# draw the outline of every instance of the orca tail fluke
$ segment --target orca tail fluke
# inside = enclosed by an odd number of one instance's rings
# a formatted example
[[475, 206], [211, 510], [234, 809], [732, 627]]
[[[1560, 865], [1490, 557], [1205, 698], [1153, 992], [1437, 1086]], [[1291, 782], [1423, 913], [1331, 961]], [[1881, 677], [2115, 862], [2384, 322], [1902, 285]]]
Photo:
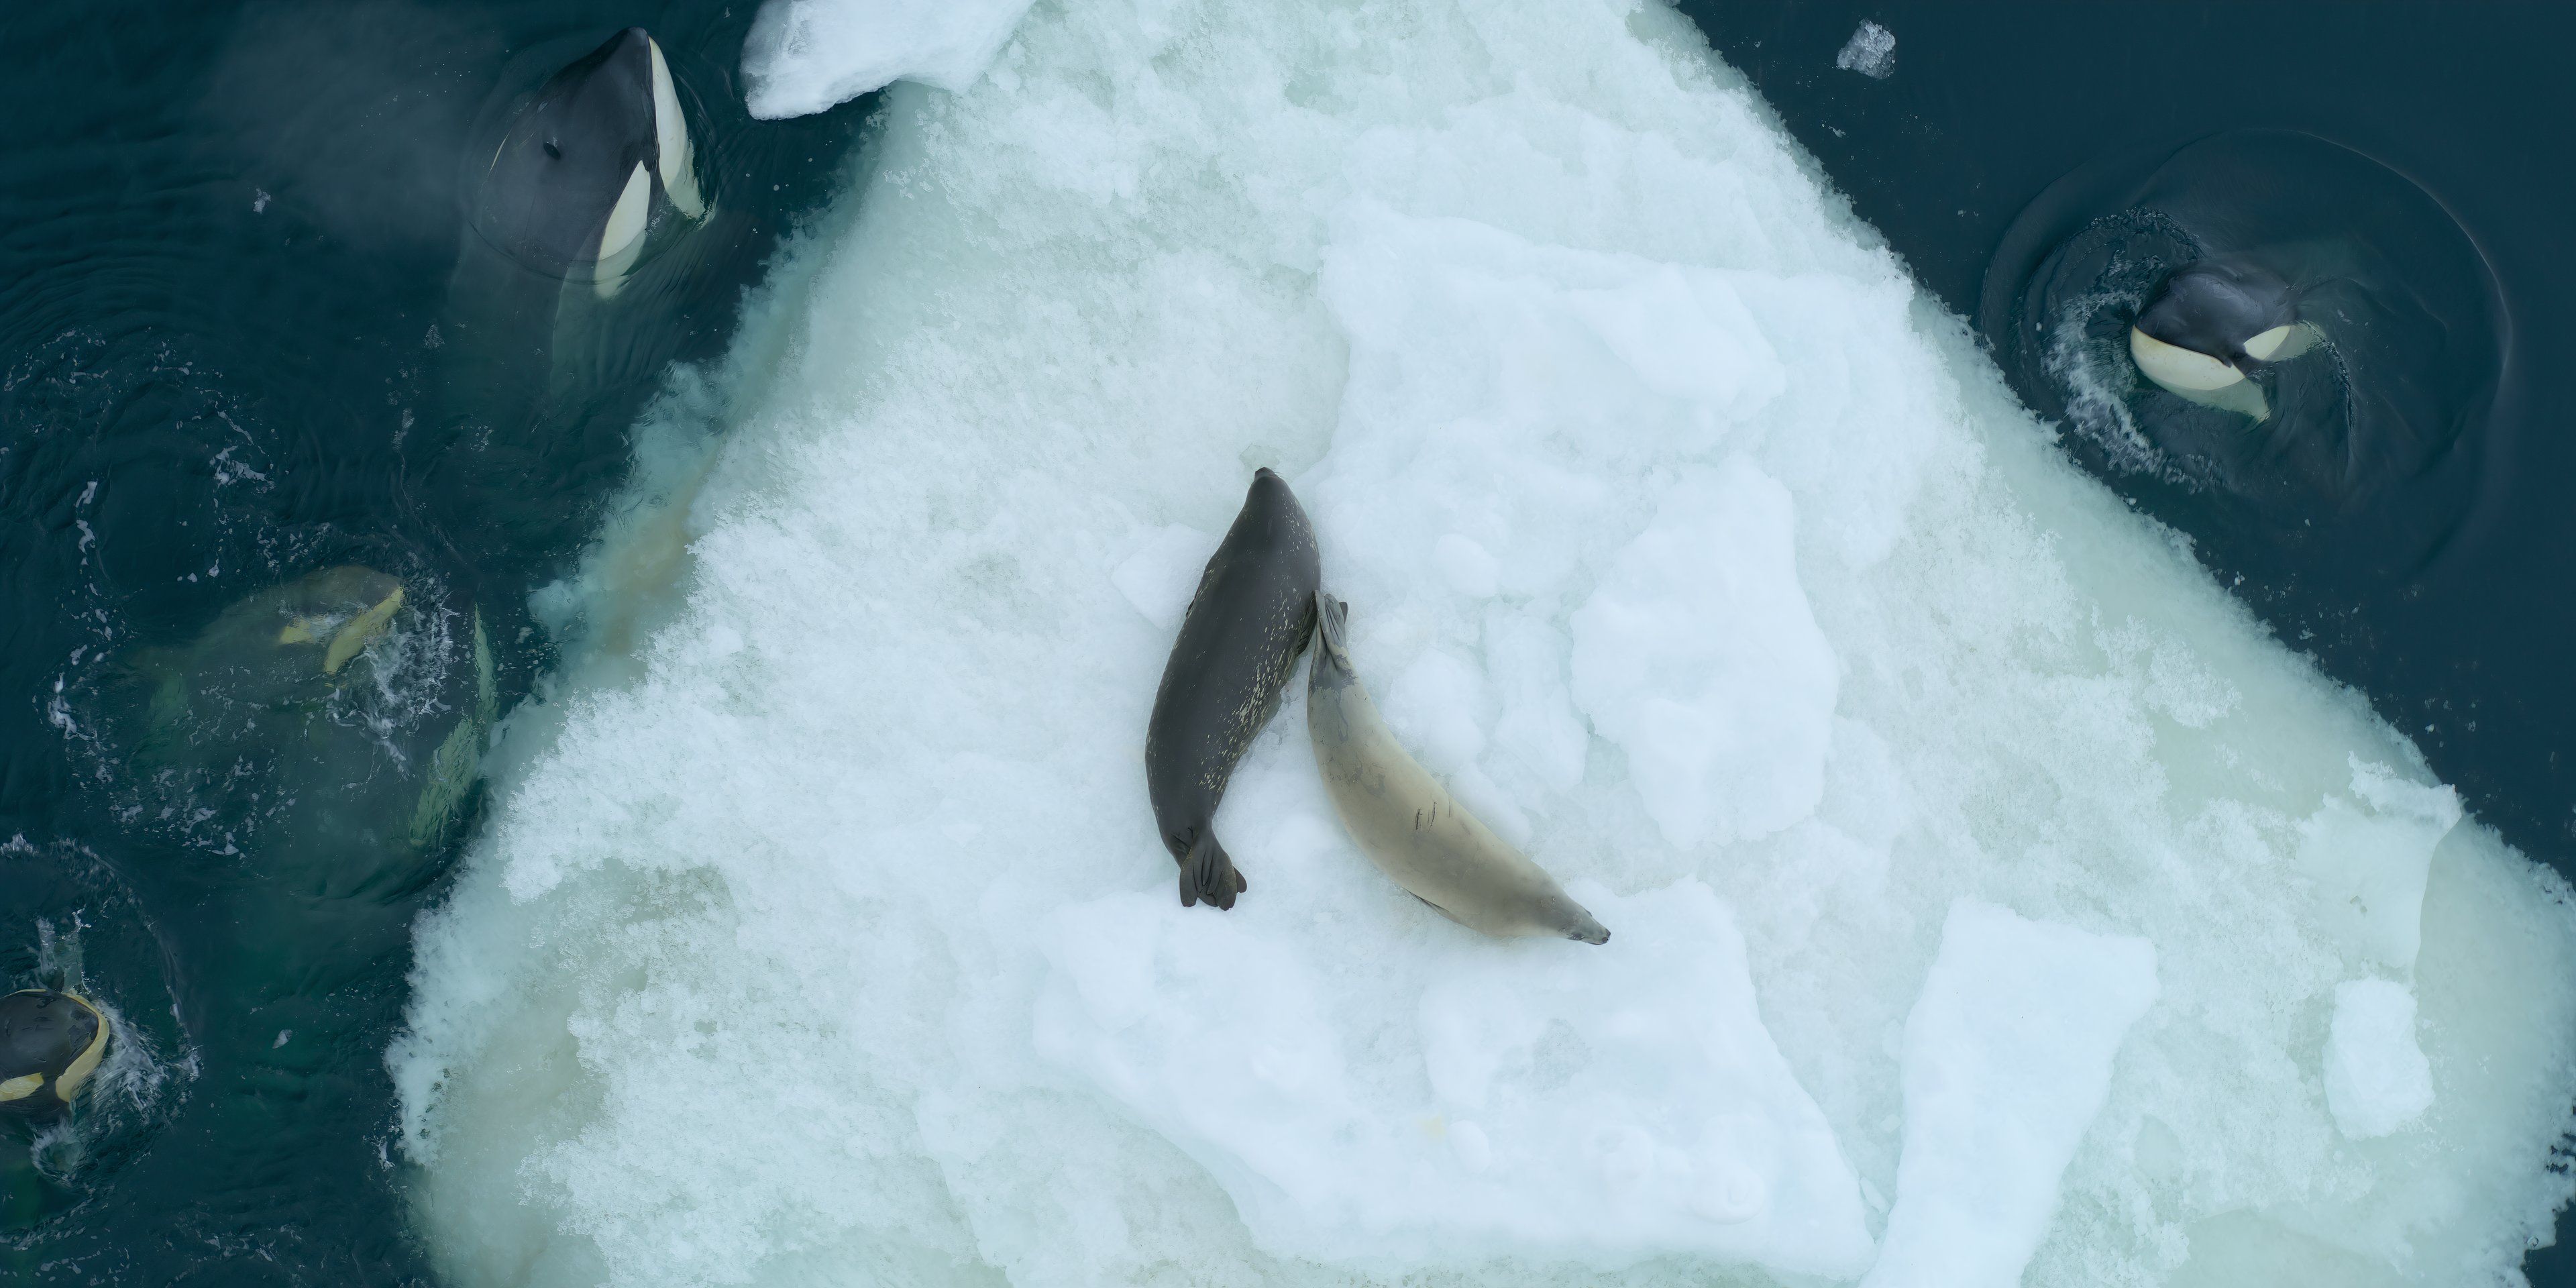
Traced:
[[1203, 901], [1222, 910], [1231, 909], [1238, 894], [1248, 889], [1248, 883], [1216, 840], [1211, 829], [1204, 829], [1193, 841], [1179, 862], [1178, 882], [1180, 899], [1186, 908]]

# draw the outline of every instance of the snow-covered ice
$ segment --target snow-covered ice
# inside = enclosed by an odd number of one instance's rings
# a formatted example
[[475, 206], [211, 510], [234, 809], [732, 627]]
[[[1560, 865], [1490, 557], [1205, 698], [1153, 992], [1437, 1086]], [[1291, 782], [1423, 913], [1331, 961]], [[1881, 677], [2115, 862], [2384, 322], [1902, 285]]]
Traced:
[[2155, 952], [2147, 940], [2025, 920], [2006, 910], [1964, 898], [1951, 907], [1929, 979], [1906, 1021], [1902, 1062], [1905, 1125], [1895, 1195], [1878, 1259], [1864, 1288], [2014, 1288], [2059, 1207], [2058, 1181], [2105, 1102], [2121, 1040], [2156, 998]]
[[2337, 987], [2334, 1012], [2324, 1059], [2324, 1078], [2328, 1104], [2341, 1131], [2354, 1138], [2385, 1136], [2417, 1121], [2434, 1101], [2431, 1069], [2416, 1039], [2417, 1000], [2409, 990], [2394, 981], [2375, 978], [2345, 982]]
[[1033, 0], [763, 0], [742, 57], [749, 109], [755, 117], [774, 119], [815, 113], [904, 78], [948, 90], [964, 90], [983, 74]]
[[1821, 795], [1837, 686], [1836, 660], [1815, 622], [1793, 567], [1793, 505], [1788, 491], [1740, 454], [1712, 468], [1694, 467], [1661, 499], [1654, 520], [1613, 559], [1599, 586], [1572, 618], [1571, 686], [1594, 732], [1625, 752], [1637, 791], [1668, 844], [1687, 850], [1708, 837], [1731, 840], [1765, 837], [1812, 815]]
[[[1038, 1051], [1080, 1073], [1209, 1170], [1262, 1245], [1346, 1263], [1472, 1262], [1500, 1251], [1621, 1263], [1641, 1248], [1680, 1250], [1797, 1273], [1848, 1276], [1868, 1266], [1871, 1245], [1857, 1183], [1820, 1111], [1797, 1083], [1760, 1021], [1741, 939], [1728, 912], [1704, 883], [1687, 881], [1624, 899], [1578, 882], [1574, 896], [1618, 929], [1611, 945], [1493, 944], [1460, 932], [1435, 936], [1427, 951], [1379, 966], [1385, 993], [1419, 998], [1415, 1016], [1390, 1016], [1380, 1045], [1419, 1054], [1383, 1064], [1348, 1050], [1330, 970], [1294, 941], [1260, 934], [1260, 919], [1195, 917], [1160, 890], [1111, 895], [1055, 918], [1044, 949], [1054, 972], [1037, 1008]], [[1300, 839], [1337, 851], [1340, 838], [1310, 831]]]
[[[456, 1284], [1734, 1284], [1852, 1282], [1904, 1248], [1933, 1142], [2016, 1127], [1998, 1106], [2042, 1068], [2092, 1079], [2032, 1110], [2057, 1164], [1998, 1176], [2012, 1201], [1933, 1223], [1961, 1239], [2011, 1216], [2026, 1285], [2502, 1283], [2572, 1183], [2547, 1167], [2576, 1095], [2576, 920], [2564, 886], [2459, 811], [2405, 739], [2267, 635], [2169, 540], [2079, 472], [1679, 15], [1641, 0], [1360, 0], [1335, 6], [1108, 0], [1031, 7], [980, 75], [889, 90], [866, 176], [785, 258], [725, 365], [682, 379], [640, 432], [636, 490], [546, 619], [583, 625], [552, 700], [511, 719], [487, 829], [419, 938], [410, 1032], [391, 1054], [419, 1222]], [[1262, 464], [1284, 472], [1313, 515], [1359, 668], [1409, 749], [1611, 926], [1610, 945], [1480, 940], [1387, 883], [1339, 831], [1291, 701], [1244, 761], [1219, 822], [1252, 887], [1233, 913], [1178, 908], [1142, 784], [1146, 715], [1197, 566]], [[2410, 1130], [2355, 1140], [2329, 1107], [2330, 1028], [2345, 983], [2404, 979], [2434, 1098]], [[1971, 986], [2093, 999], [2083, 1022], [2036, 1034], [1941, 1007]], [[2070, 964], [2041, 977], [1970, 968], [2006, 932], [1944, 934], [1963, 899]], [[2107, 1032], [2149, 945], [2155, 1001]], [[886, 9], [804, 0], [814, 32]]]
[[1118, 563], [1110, 579], [1134, 608], [1156, 627], [1177, 632], [1207, 561], [1222, 538], [1176, 523], [1147, 534], [1134, 552]]
[[2300, 863], [2312, 881], [2321, 916], [2337, 931], [2349, 951], [2395, 970], [2411, 969], [2419, 951], [2421, 914], [2434, 853], [2462, 816], [2454, 788], [2411, 782], [2355, 756], [2349, 793], [2330, 795], [2301, 828]]

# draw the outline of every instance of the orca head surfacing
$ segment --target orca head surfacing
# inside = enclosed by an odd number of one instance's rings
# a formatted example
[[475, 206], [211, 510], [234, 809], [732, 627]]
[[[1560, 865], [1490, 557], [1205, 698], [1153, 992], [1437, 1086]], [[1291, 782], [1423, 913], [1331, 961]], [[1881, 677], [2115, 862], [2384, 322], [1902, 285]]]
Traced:
[[477, 233], [520, 264], [552, 276], [588, 278], [603, 299], [616, 294], [642, 252], [649, 234], [671, 216], [697, 222], [708, 213], [697, 178], [687, 121], [663, 51], [643, 28], [631, 26], [550, 77], [517, 111], [481, 177], [474, 218]]
[[0, 1109], [43, 1115], [56, 1113], [68, 1106], [100, 1064], [113, 1028], [102, 1011], [78, 994], [47, 989], [28, 989], [0, 996]]
[[2259, 267], [2205, 261], [2184, 266], [2169, 276], [2129, 330], [2130, 353], [2141, 373], [2161, 388], [2191, 402], [2244, 414], [2259, 422], [2267, 419], [2270, 411], [2260, 386], [2248, 377], [2256, 364], [2286, 361], [2307, 351], [2316, 339], [2313, 327], [2299, 320], [2296, 291], [2280, 277]]

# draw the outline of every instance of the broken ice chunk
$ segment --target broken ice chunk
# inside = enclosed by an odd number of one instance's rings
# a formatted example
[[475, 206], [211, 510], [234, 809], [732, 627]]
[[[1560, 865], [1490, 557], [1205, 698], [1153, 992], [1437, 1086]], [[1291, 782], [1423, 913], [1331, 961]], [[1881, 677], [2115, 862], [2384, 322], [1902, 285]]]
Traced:
[[1619, 929], [1599, 950], [1444, 935], [1366, 972], [1341, 968], [1346, 946], [1295, 920], [1195, 917], [1149, 893], [1115, 895], [1063, 911], [1044, 949], [1055, 974], [1038, 1003], [1036, 1047], [1197, 1160], [1233, 1199], [1259, 1247], [1343, 1265], [1410, 1259], [1468, 1261], [1506, 1255], [1578, 1261], [1609, 1270], [1660, 1254], [1759, 1264], [1782, 1274], [1847, 1277], [1865, 1268], [1871, 1251], [1857, 1182], [1825, 1117], [1796, 1079], [1761, 1021], [1743, 941], [1730, 910], [1700, 881], [1624, 897], [1579, 881], [1571, 892]]
[[2383, 1137], [2414, 1123], [2434, 1100], [2429, 1064], [2415, 1037], [2416, 999], [2408, 987], [2387, 979], [2344, 981], [2336, 990], [2336, 1007], [2324, 1056], [2324, 1080], [2329, 1107], [2342, 1134], [2352, 1138]]
[[1863, 1288], [2013, 1288], [2056, 1214], [2061, 1178], [2108, 1093], [2115, 1054], [2126, 1032], [2158, 996], [2154, 947], [2143, 938], [2097, 934], [2060, 924], [2032, 921], [1992, 905], [1961, 898], [1950, 907], [1938, 955], [1905, 1028], [1901, 1065], [1905, 1118], [1896, 1196], [1876, 1263]]
[[1876, 80], [1886, 80], [1893, 72], [1896, 40], [1891, 31], [1878, 23], [1864, 20], [1855, 30], [1853, 34], [1836, 56], [1836, 67], [1855, 72]]
[[2392, 770], [2351, 756], [2352, 796], [2333, 795], [2304, 823], [2299, 862], [2314, 882], [2313, 890], [2329, 925], [2348, 948], [2395, 970], [2411, 970], [2420, 942], [2421, 909], [2434, 850], [2462, 817], [2455, 789], [2447, 786], [2428, 786], [2399, 778]]

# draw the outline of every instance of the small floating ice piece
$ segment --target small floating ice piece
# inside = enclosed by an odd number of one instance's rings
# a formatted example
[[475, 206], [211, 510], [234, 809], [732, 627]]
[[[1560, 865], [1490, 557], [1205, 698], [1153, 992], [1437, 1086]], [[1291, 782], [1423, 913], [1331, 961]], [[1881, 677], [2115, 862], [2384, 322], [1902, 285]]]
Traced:
[[1905, 1026], [1902, 1063], [1905, 1120], [1895, 1199], [1877, 1261], [1863, 1288], [2013, 1288], [2045, 1234], [2058, 1206], [2061, 1177], [2107, 1096], [2115, 1054], [2125, 1034], [2158, 995], [2154, 948], [2143, 938], [2097, 934], [2060, 924], [2032, 921], [1992, 905], [1961, 898], [1950, 907], [1938, 956]]
[[1837, 68], [1855, 72], [1876, 80], [1884, 80], [1891, 76], [1894, 68], [1896, 39], [1890, 30], [1875, 22], [1863, 20], [1839, 52], [1835, 60]]
[[2434, 1101], [2429, 1064], [2415, 1036], [2417, 1005], [2412, 990], [2390, 979], [2349, 980], [2336, 988], [2336, 1007], [2324, 1056], [2324, 1083], [2329, 1107], [2342, 1134], [2355, 1139], [2389, 1135], [2415, 1122]]

